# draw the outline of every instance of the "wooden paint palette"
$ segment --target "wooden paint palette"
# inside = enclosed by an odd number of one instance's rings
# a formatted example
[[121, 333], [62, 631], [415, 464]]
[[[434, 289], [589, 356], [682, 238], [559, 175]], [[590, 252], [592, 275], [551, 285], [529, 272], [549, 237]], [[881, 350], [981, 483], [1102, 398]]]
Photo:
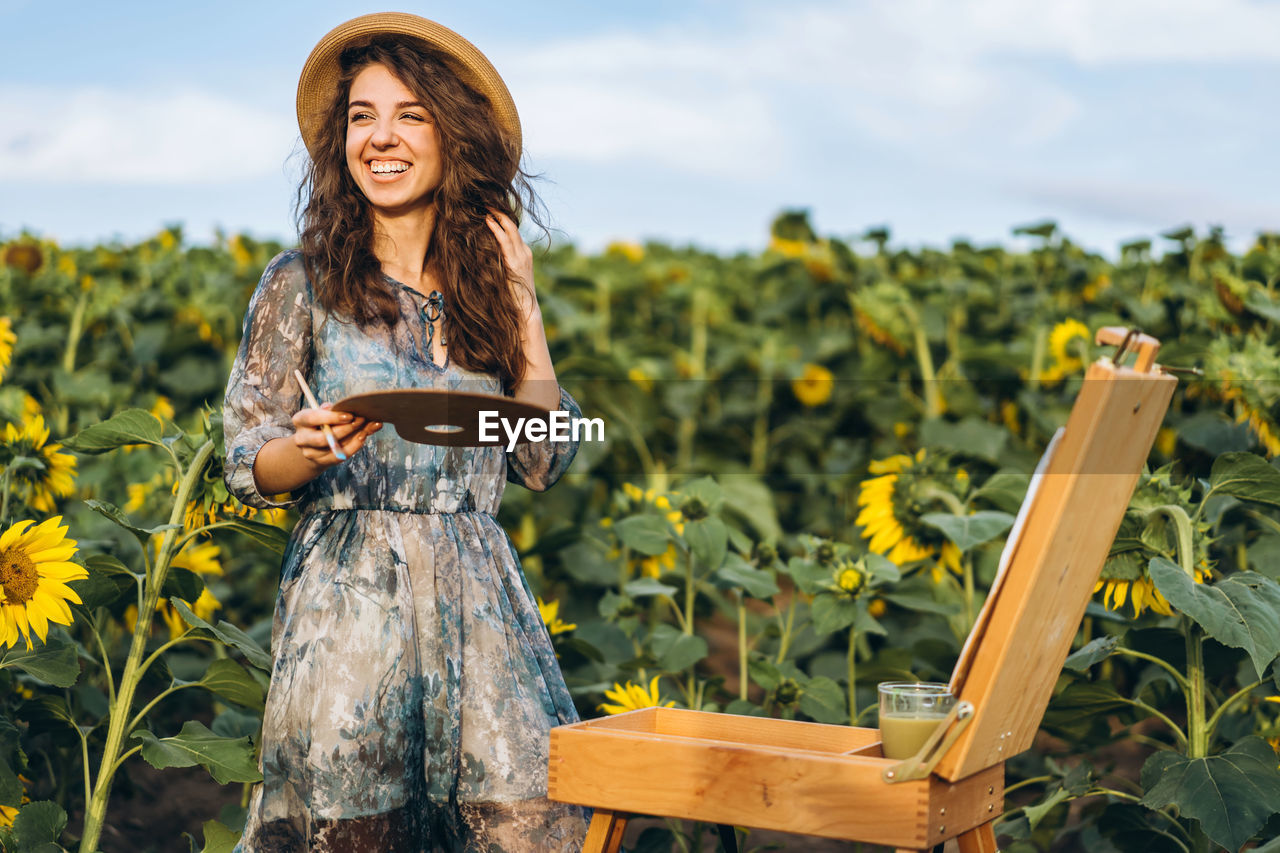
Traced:
[[[401, 389], [352, 395], [333, 404], [333, 410], [347, 412], [373, 420], [393, 424], [401, 438], [416, 443], [458, 447], [507, 446], [510, 438], [501, 425], [503, 420], [514, 426], [521, 419], [549, 424], [550, 412], [539, 407], [497, 395], [429, 389]], [[496, 413], [487, 421], [495, 425], [487, 432], [497, 440], [481, 440], [481, 412]], [[525, 432], [522, 428], [516, 443], [528, 443]]]

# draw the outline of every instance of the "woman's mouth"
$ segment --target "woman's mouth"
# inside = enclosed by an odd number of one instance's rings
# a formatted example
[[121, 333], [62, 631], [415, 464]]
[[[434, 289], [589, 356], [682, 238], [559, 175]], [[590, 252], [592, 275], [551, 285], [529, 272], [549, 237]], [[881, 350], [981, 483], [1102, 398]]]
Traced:
[[372, 161], [368, 164], [371, 173], [375, 180], [382, 181], [393, 181], [397, 179], [411, 168], [411, 164], [404, 161], [393, 160], [385, 161]]

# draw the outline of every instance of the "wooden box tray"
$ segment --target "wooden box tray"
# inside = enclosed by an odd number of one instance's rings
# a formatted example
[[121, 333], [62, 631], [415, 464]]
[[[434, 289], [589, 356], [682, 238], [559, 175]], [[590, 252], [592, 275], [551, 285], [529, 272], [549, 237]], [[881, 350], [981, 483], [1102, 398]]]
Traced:
[[880, 774], [899, 762], [881, 757], [878, 730], [873, 729], [663, 708], [649, 708], [555, 728], [550, 732], [549, 798], [625, 813], [649, 814], [835, 838], [856, 838], [869, 843], [916, 849], [929, 847], [998, 817], [1003, 799], [1003, 763], [952, 783], [939, 777], [888, 784]]

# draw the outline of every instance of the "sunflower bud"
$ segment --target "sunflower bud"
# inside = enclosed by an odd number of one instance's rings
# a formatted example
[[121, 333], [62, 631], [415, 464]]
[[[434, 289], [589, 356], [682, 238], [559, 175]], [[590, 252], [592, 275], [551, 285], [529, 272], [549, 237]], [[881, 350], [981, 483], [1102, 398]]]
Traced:
[[865, 576], [853, 561], [846, 560], [837, 565], [834, 574], [837, 586], [841, 591], [850, 595], [858, 595], [865, 583]]
[[680, 509], [682, 513], [687, 520], [693, 521], [705, 518], [710, 514], [707, 505], [697, 496], [688, 496], [681, 505]]
[[834, 562], [836, 554], [835, 548], [833, 544], [829, 542], [822, 542], [815, 550], [815, 558], [818, 563], [824, 565], [830, 565]]
[[771, 566], [776, 562], [778, 555], [776, 550], [771, 544], [765, 543], [760, 543], [756, 545], [755, 556], [755, 561], [758, 568], [767, 568]]
[[798, 701], [802, 692], [798, 683], [793, 679], [787, 679], [778, 686], [775, 696], [778, 702], [784, 705], [791, 705]]

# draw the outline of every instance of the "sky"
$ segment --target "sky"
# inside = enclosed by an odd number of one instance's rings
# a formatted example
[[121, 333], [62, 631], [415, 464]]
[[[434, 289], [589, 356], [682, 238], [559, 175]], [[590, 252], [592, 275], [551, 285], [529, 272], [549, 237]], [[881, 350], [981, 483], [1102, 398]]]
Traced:
[[[526, 157], [558, 238], [595, 252], [613, 240], [655, 240], [725, 252], [763, 248], [771, 219], [783, 209], [807, 208], [819, 233], [850, 239], [887, 224], [895, 245], [944, 247], [956, 239], [1016, 245], [1011, 228], [1051, 217], [1077, 242], [1113, 256], [1121, 243], [1180, 226], [1223, 226], [1233, 246], [1245, 247], [1260, 230], [1280, 230], [1280, 114], [1276, 96], [1280, 57], [1280, 0], [694, 0], [491, 2], [437, 0], [399, 7], [444, 23], [480, 47], [502, 74], [521, 113]], [[302, 152], [294, 108], [298, 73], [315, 42], [342, 20], [387, 8], [380, 3], [328, 0], [209, 3], [0, 1], [0, 240], [26, 229], [69, 245], [139, 239], [178, 222], [191, 242], [208, 242], [217, 229], [294, 242], [293, 204]]]

